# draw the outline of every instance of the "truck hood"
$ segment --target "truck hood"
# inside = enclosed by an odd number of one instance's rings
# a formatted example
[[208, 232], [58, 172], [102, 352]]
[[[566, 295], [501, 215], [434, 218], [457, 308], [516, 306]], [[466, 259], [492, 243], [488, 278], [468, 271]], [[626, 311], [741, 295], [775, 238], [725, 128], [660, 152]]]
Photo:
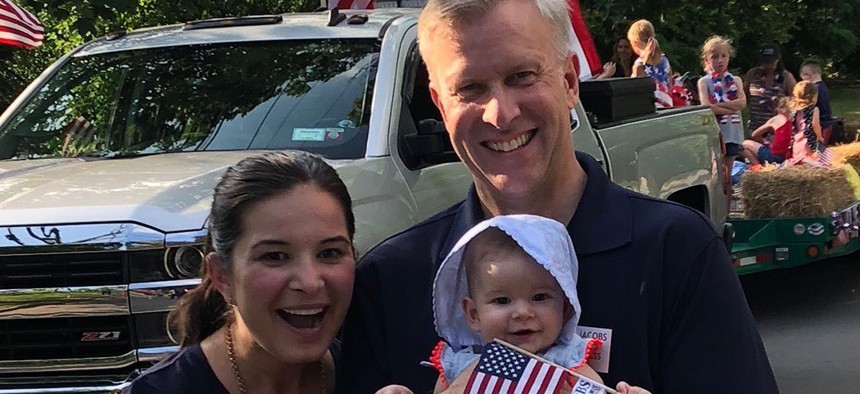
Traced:
[[163, 232], [197, 230], [203, 227], [210, 209], [212, 190], [227, 167], [257, 152], [241, 151], [160, 154], [117, 159], [44, 159], [0, 162], [0, 226], [118, 222], [136, 222]]

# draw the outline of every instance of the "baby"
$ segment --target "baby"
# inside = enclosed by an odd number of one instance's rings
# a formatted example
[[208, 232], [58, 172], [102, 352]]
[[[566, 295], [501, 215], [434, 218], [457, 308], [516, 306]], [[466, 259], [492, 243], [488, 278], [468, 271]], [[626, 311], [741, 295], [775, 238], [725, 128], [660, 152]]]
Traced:
[[[571, 239], [564, 225], [551, 219], [530, 215], [506, 215], [486, 220], [468, 231], [457, 243], [439, 268], [433, 287], [433, 302], [436, 330], [443, 339], [433, 352], [432, 363], [440, 373], [435, 392], [462, 392], [461, 384], [465, 383], [480, 358], [482, 347], [497, 338], [602, 383], [600, 376], [587, 364], [588, 357], [602, 345], [599, 340], [582, 338], [575, 333], [581, 311], [576, 289], [578, 265]], [[617, 386], [619, 393], [648, 394], [646, 390], [620, 382]], [[388, 386], [378, 393], [412, 393], [401, 386]]]

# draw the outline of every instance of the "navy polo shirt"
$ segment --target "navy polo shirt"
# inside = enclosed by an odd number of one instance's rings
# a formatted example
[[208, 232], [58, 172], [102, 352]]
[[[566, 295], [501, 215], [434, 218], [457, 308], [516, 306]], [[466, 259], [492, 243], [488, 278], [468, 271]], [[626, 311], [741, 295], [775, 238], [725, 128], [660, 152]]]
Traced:
[[[585, 191], [568, 227], [580, 263], [577, 289], [583, 312], [578, 325], [612, 330], [609, 371], [601, 374], [604, 382], [613, 387], [620, 379], [658, 393], [778, 393], [776, 383], [754, 320], [722, 240], [706, 217], [687, 207], [635, 193], [614, 185], [593, 158], [578, 151], [576, 156], [588, 177]], [[427, 359], [439, 338], [435, 330], [432, 311], [432, 284], [437, 268], [458, 239], [469, 229], [484, 218], [474, 187], [464, 201], [385, 241], [366, 254], [358, 264], [353, 301], [344, 326], [343, 359], [337, 370], [338, 393], [372, 393], [386, 384], [403, 384], [417, 393], [431, 392], [438, 376], [434, 369], [418, 364]]]

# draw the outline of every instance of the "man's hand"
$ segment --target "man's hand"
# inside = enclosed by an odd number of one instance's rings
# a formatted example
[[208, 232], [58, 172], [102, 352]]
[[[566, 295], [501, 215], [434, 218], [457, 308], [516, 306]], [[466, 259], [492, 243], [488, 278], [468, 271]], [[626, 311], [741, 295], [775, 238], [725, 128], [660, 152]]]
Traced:
[[622, 381], [617, 384], [616, 389], [619, 394], [651, 394], [650, 391], [643, 389], [643, 388], [631, 386], [625, 382]]
[[376, 392], [376, 394], [415, 394], [408, 388], [403, 386], [397, 385], [390, 385], [384, 387]]

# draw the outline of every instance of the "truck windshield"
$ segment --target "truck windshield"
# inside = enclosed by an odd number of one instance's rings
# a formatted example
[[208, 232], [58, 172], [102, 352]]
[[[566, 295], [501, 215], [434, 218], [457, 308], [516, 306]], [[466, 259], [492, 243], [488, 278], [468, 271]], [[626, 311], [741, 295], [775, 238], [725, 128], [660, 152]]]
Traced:
[[174, 47], [128, 51], [70, 58], [0, 132], [0, 159], [26, 159], [56, 157], [120, 157], [159, 153], [188, 151], [298, 149], [314, 152], [332, 159], [360, 158], [365, 154], [372, 94], [378, 51], [374, 40], [313, 40]]

